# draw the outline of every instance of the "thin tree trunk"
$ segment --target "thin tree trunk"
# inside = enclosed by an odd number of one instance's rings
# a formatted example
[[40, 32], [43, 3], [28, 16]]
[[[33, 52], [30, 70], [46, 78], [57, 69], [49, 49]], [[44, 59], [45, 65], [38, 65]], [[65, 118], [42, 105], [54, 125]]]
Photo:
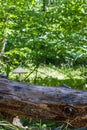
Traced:
[[4, 56], [4, 54], [7, 42], [7, 41], [6, 37], [3, 41], [3, 45], [1, 51], [1, 56]]
[[43, 0], [43, 11], [46, 11], [46, 0]]

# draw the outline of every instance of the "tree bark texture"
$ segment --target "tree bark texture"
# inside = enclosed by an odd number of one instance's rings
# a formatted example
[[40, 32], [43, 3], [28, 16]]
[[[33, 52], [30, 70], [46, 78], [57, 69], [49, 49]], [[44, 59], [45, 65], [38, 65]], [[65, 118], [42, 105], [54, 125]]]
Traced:
[[22, 116], [31, 118], [35, 119], [39, 119], [58, 120], [62, 122], [66, 123], [70, 125], [78, 128], [80, 127], [87, 126], [87, 91], [81, 90], [76, 90], [63, 85], [64, 86], [58, 87], [53, 87], [39, 86], [24, 84], [26, 83], [16, 82], [10, 81], [5, 78], [0, 78], [0, 112], [3, 113], [8, 114], [12, 116]]

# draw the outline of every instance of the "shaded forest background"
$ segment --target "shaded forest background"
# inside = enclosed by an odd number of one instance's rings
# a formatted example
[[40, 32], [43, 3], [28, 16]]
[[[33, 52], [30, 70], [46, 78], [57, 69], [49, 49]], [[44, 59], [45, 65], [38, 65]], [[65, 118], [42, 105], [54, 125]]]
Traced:
[[[1, 73], [5, 73], [6, 74], [8, 78], [13, 79], [12, 74], [12, 70], [19, 66], [23, 67], [28, 70], [29, 70], [29, 72], [24, 79], [25, 82], [30, 82], [30, 83], [46, 85], [51, 86], [51, 85], [56, 86], [60, 85], [64, 83], [71, 86], [85, 88], [83, 87], [84, 85], [86, 89], [87, 83], [86, 84], [87, 74], [87, 0], [25, 0], [18, 0], [20, 1], [12, 0], [4, 0], [0, 2], [0, 53], [0, 69]], [[60, 80], [55, 76], [48, 76], [48, 68], [50, 67], [53, 69], [49, 69], [50, 73], [53, 74], [52, 71], [57, 75], [62, 73], [64, 75], [68, 75], [66, 76], [70, 78], [68, 79], [64, 79]], [[41, 69], [44, 71], [40, 72], [45, 74], [47, 75], [43, 78], [39, 73], [39, 77], [38, 74]], [[30, 77], [29, 77], [33, 72], [34, 74], [33, 82], [30, 81]], [[75, 78], [76, 74], [80, 78]], [[56, 69], [57, 72], [55, 72]]]

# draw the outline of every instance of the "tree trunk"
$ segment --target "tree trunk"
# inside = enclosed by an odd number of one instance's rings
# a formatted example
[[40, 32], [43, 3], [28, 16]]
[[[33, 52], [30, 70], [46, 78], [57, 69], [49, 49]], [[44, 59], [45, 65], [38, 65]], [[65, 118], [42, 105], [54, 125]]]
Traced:
[[8, 80], [4, 78], [0, 78], [0, 112], [6, 114], [13, 116], [21, 116], [30, 117], [34, 119], [45, 119], [58, 120], [73, 126], [76, 127], [80, 127], [87, 126], [87, 91], [80, 90], [76, 90], [63, 85], [64, 86], [58, 87], [52, 87], [40, 86], [30, 85], [19, 82], [13, 82]]
[[43, 11], [46, 11], [46, 0], [43, 0]]

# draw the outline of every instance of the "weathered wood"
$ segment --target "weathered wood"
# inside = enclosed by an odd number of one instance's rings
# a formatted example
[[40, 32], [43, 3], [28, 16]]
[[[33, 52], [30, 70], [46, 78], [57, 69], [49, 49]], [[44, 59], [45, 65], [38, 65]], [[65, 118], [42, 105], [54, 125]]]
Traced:
[[37, 86], [25, 84], [20, 82], [13, 82], [8, 80], [4, 78], [0, 78], [0, 112], [14, 116], [21, 116], [30, 117], [38, 119], [47, 119], [58, 120], [69, 124], [75, 127], [80, 127], [87, 126], [87, 91], [80, 90], [76, 90], [71, 88], [65, 87], [67, 86], [55, 87]]

